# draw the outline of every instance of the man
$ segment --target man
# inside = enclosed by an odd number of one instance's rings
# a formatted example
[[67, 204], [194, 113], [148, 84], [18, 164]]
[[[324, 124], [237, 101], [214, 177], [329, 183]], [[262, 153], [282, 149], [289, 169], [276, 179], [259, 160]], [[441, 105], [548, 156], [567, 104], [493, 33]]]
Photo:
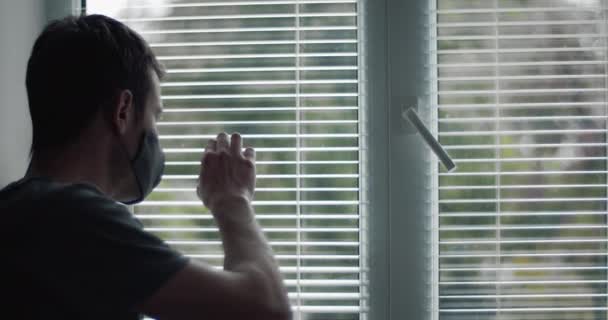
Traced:
[[164, 157], [158, 142], [156, 122], [162, 110], [159, 83], [162, 70], [147, 44], [133, 31], [119, 22], [101, 15], [64, 18], [47, 26], [35, 43], [27, 68], [26, 84], [33, 127], [32, 159], [26, 176], [0, 191], [0, 211], [3, 215], [2, 307], [2, 319], [138, 319], [144, 314], [157, 319], [290, 319], [291, 312], [283, 282], [269, 246], [255, 220], [251, 204], [255, 183], [254, 150], [249, 148], [242, 152], [242, 139], [237, 133], [229, 137], [224, 133], [209, 141], [203, 155], [197, 195], [212, 213], [220, 230], [225, 252], [224, 270], [218, 270], [208, 265], [190, 260], [147, 232], [122, 203], [136, 203], [146, 197], [159, 182], [163, 171]]

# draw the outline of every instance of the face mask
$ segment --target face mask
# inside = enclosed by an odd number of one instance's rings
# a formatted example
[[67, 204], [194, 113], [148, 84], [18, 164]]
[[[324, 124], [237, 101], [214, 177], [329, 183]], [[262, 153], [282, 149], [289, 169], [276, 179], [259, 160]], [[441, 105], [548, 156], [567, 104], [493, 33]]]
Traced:
[[139, 196], [135, 199], [121, 202], [127, 204], [132, 204], [140, 202], [151, 193], [154, 188], [159, 184], [164, 170], [164, 153], [160, 147], [158, 137], [154, 132], [146, 131], [143, 136], [137, 153], [134, 159], [131, 160], [131, 167], [136, 180], [136, 183], [139, 189]]

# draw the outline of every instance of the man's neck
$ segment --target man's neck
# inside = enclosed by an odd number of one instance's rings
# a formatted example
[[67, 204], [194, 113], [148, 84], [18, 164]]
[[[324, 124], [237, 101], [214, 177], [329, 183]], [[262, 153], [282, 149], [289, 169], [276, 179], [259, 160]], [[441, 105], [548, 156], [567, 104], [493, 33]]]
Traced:
[[106, 195], [112, 194], [111, 186], [112, 182], [109, 163], [103, 155], [96, 154], [95, 150], [78, 150], [78, 148], [72, 147], [58, 150], [39, 152], [39, 154], [34, 153], [26, 177], [46, 177], [55, 181], [66, 183], [87, 183], [93, 185]]

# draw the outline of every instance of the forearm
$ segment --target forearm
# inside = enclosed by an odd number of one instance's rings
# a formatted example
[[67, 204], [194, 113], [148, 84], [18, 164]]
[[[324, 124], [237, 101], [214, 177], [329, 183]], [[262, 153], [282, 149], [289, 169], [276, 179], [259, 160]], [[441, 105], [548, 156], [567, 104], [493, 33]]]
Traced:
[[[225, 253], [224, 270], [246, 274], [253, 284], [253, 290], [244, 290], [244, 294], [248, 295], [252, 301], [269, 305], [271, 309], [275, 310], [281, 314], [286, 315], [290, 314], [290, 308], [286, 290], [283, 284], [283, 280], [269, 244], [255, 219], [253, 209], [248, 201], [243, 199], [234, 199], [220, 206], [216, 206], [215, 216], [219, 226]], [[280, 319], [290, 318], [286, 316]]]
[[262, 267], [271, 269], [270, 271], [279, 273], [273, 257], [272, 251], [258, 223], [256, 222], [253, 209], [249, 202], [244, 199], [237, 198], [224, 201], [216, 205], [214, 209], [214, 215], [222, 218], [215, 218], [219, 227], [225, 252], [224, 269], [229, 270], [233, 270], [239, 266], [245, 264], [258, 264]]

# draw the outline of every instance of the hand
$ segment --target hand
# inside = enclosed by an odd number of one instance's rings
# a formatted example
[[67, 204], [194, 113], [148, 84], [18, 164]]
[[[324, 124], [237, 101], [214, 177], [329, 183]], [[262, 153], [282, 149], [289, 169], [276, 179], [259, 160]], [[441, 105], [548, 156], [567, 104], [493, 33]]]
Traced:
[[223, 202], [246, 200], [248, 203], [252, 201], [255, 187], [255, 152], [253, 148], [248, 148], [242, 153], [242, 140], [240, 134], [236, 133], [232, 134], [230, 143], [226, 133], [221, 133], [217, 136], [217, 140], [211, 139], [209, 140], [201, 161], [201, 170], [199, 176], [199, 183], [197, 189], [197, 193], [199, 197], [208, 208], [214, 213]]

